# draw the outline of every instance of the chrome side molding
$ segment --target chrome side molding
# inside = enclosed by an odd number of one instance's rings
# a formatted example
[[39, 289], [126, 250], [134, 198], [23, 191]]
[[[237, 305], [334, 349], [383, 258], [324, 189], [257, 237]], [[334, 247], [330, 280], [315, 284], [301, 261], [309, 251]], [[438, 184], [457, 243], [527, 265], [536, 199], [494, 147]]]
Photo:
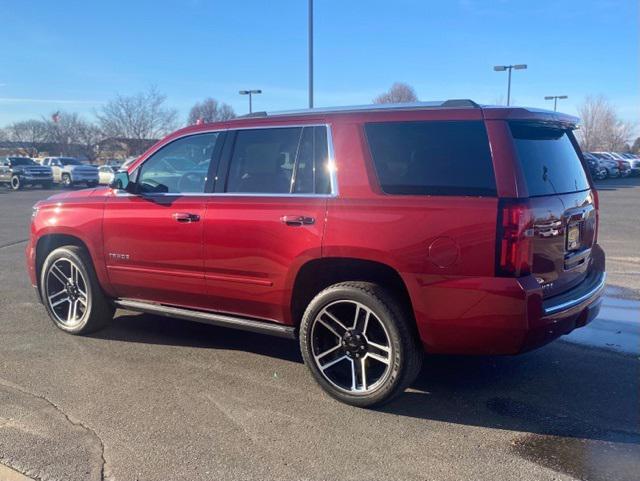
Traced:
[[113, 302], [117, 307], [134, 311], [176, 318], [224, 327], [270, 335], [284, 338], [295, 339], [296, 335], [296, 331], [294, 327], [275, 323], [266, 320], [262, 321], [229, 315], [176, 307], [160, 304], [136, 300], [126, 299], [118, 299]]

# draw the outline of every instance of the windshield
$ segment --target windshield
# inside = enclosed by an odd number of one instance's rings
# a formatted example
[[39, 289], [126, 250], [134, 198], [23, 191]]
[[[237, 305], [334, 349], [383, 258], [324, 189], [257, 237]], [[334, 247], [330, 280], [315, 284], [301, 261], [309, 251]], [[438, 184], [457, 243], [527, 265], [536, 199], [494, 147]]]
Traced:
[[71, 158], [61, 158], [59, 159], [62, 165], [81, 165], [83, 164], [79, 161], [75, 159]]
[[13, 166], [26, 165], [38, 165], [33, 160], [29, 158], [15, 157], [10, 157], [9, 159], [10, 161]]
[[519, 159], [530, 196], [536, 196], [575, 192], [589, 189], [590, 185], [582, 163], [572, 142], [568, 131], [561, 128], [538, 125], [520, 122], [510, 122], [510, 126]]

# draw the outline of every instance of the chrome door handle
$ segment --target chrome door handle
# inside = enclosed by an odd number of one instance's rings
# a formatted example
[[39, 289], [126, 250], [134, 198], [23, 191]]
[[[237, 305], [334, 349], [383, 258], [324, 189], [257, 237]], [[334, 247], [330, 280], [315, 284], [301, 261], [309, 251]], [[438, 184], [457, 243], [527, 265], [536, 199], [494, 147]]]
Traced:
[[182, 223], [186, 223], [197, 222], [200, 220], [200, 216], [196, 214], [188, 213], [174, 213], [172, 216], [175, 221]]
[[303, 216], [294, 216], [288, 215], [290, 216], [282, 216], [281, 221], [288, 226], [294, 226], [313, 225], [315, 222], [315, 218], [311, 217]]

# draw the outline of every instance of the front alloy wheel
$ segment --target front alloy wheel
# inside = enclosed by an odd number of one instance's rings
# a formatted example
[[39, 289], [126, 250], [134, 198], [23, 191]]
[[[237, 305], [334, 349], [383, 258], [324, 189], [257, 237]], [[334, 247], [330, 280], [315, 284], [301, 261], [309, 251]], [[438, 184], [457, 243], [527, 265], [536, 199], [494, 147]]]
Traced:
[[11, 189], [15, 191], [20, 190], [22, 187], [22, 183], [20, 177], [16, 175], [15, 175], [11, 177], [10, 184]]
[[62, 174], [62, 181], [63, 187], [68, 188], [72, 186], [72, 182], [71, 178], [68, 174], [64, 174], [63, 176]]
[[89, 255], [84, 249], [78, 246], [70, 245], [58, 248], [51, 252], [44, 261], [41, 271], [40, 282], [40, 295], [49, 315], [56, 326], [66, 332], [74, 334], [86, 334], [97, 330], [105, 326], [114, 315], [114, 306], [105, 295], [100, 286]]
[[87, 288], [87, 281], [77, 265], [71, 259], [61, 258], [53, 262], [49, 267], [45, 280], [46, 300], [56, 322], [67, 328], [77, 327], [82, 321], [88, 310], [90, 303], [89, 292]]
[[385, 403], [408, 387], [420, 371], [422, 360], [422, 352], [407, 306], [380, 286], [371, 282], [356, 281], [335, 284], [327, 288], [314, 297], [305, 311], [300, 327], [300, 346], [305, 363], [320, 386], [331, 396], [343, 402], [360, 407], [369, 407]]

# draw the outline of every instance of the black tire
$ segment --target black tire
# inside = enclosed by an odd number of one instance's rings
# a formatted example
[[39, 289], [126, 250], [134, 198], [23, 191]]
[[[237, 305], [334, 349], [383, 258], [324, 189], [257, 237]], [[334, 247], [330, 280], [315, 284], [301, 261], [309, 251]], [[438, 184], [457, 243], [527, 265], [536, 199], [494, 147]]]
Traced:
[[[105, 326], [112, 320], [115, 310], [114, 306], [104, 294], [100, 286], [90, 258], [87, 252], [78, 246], [69, 245], [55, 249], [48, 255], [43, 264], [40, 276], [40, 290], [45, 307], [54, 324], [63, 331], [77, 335], [82, 335], [97, 331]], [[77, 283], [80, 291], [86, 294], [84, 306], [81, 301], [75, 302], [78, 307], [73, 316], [69, 314], [66, 322], [61, 318], [65, 317], [63, 309], [67, 306], [70, 314], [73, 304], [73, 293], [60, 282], [61, 277], [68, 281], [74, 276], [74, 272], [65, 270], [66, 264], [75, 266], [82, 278]], [[55, 274], [49, 272], [56, 268], [60, 269]], [[51, 295], [58, 291], [62, 292], [59, 296]], [[71, 300], [59, 302], [66, 296]]]
[[73, 185], [73, 183], [69, 174], [62, 174], [61, 179], [62, 186], [66, 188], [71, 188]]
[[23, 188], [23, 184], [21, 178], [17, 175], [13, 175], [10, 180], [10, 186], [11, 190], [16, 191], [20, 190]]
[[[338, 400], [357, 407], [373, 407], [387, 402], [402, 392], [415, 380], [422, 366], [423, 354], [413, 323], [408, 316], [406, 307], [379, 285], [368, 282], [343, 282], [326, 288], [313, 298], [304, 314], [300, 326], [300, 347], [304, 361], [315, 379], [328, 394]], [[323, 352], [335, 351], [331, 355], [333, 359], [321, 368], [318, 359], [324, 358], [324, 353], [318, 356], [316, 348], [328, 331], [324, 321], [328, 321], [326, 309], [342, 309], [343, 314], [348, 315], [349, 302], [355, 305], [353, 327], [342, 336], [338, 332], [331, 330], [336, 347], [322, 348]], [[370, 349], [384, 341], [377, 341], [373, 345], [371, 328], [366, 326], [375, 320], [378, 332], [385, 335], [388, 343], [386, 355], [387, 364], [370, 357]], [[345, 385], [341, 387], [327, 372], [343, 363], [340, 369], [351, 373], [351, 388], [347, 374]], [[384, 369], [383, 373], [367, 388], [367, 381], [361, 382], [375, 367], [371, 369], [371, 358], [378, 364], [378, 371]], [[357, 328], [360, 309], [365, 312], [364, 329]], [[338, 311], [333, 310], [332, 317], [336, 320]], [[377, 354], [383, 352], [376, 348]], [[360, 368], [360, 375], [355, 373]]]

